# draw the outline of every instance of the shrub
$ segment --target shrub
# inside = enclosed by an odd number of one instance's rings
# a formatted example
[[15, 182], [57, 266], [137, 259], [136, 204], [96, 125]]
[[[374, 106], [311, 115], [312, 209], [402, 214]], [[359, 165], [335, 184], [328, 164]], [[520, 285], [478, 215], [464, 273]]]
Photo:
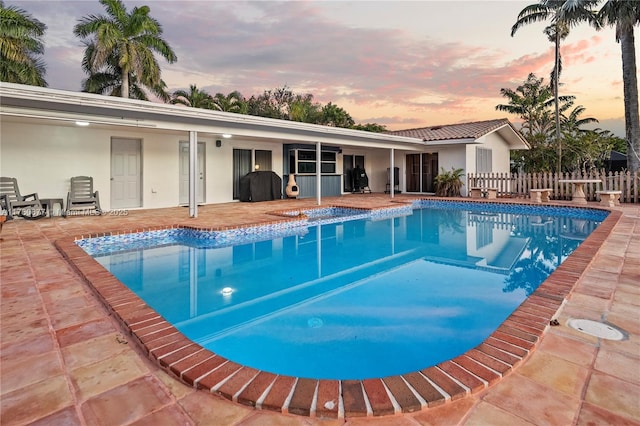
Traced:
[[437, 196], [448, 197], [454, 197], [461, 196], [461, 188], [463, 184], [461, 178], [464, 174], [463, 168], [455, 169], [452, 167], [452, 171], [446, 171], [441, 166], [441, 172], [435, 177], [436, 193]]

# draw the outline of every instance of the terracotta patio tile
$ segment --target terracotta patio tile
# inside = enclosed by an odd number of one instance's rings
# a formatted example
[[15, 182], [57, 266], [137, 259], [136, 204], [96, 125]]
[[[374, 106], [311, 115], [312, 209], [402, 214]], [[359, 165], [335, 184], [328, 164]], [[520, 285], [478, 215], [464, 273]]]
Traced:
[[147, 375], [149, 371], [141, 360], [133, 356], [129, 353], [120, 353], [95, 363], [84, 365], [75, 369], [70, 372], [70, 376], [81, 400], [85, 400], [100, 394], [111, 389], [125, 384], [135, 379]]
[[640, 426], [640, 420], [623, 417], [599, 407], [586, 402], [582, 406], [577, 421], [576, 426], [608, 425], [623, 426]]
[[26, 357], [13, 358], [5, 360], [0, 367], [0, 376], [2, 379], [0, 382], [0, 392], [4, 394], [29, 385], [58, 376], [62, 376], [64, 372], [56, 352], [52, 351], [46, 352]]
[[108, 318], [104, 318], [99, 320], [96, 320], [62, 329], [57, 331], [57, 336], [60, 346], [63, 347], [84, 341], [107, 334], [118, 331], [113, 323]]
[[584, 387], [589, 375], [589, 369], [541, 351], [535, 351], [527, 362], [518, 369], [518, 374], [534, 380], [557, 391], [561, 392], [578, 399], [581, 397]]
[[448, 402], [442, 405], [415, 413], [410, 415], [411, 419], [417, 421], [420, 425], [429, 426], [456, 425], [462, 424], [463, 419], [467, 416], [469, 412], [478, 402], [475, 396], [470, 396], [452, 402]]
[[560, 336], [553, 333], [548, 333], [543, 339], [537, 350], [538, 353], [543, 352], [564, 359], [573, 363], [584, 367], [588, 367], [592, 365], [595, 358], [597, 349], [595, 345], [569, 338]]
[[68, 310], [60, 311], [56, 313], [52, 313], [50, 316], [53, 328], [58, 330], [85, 323], [98, 320], [104, 317], [105, 313], [101, 309], [97, 309], [96, 306], [85, 306], [85, 307]]
[[155, 411], [130, 424], [131, 425], [139, 426], [180, 425], [189, 425], [192, 423], [192, 419], [182, 410], [182, 407], [176, 404], [172, 404], [166, 407], [165, 407], [158, 411]]
[[605, 409], [616, 413], [621, 416], [631, 419], [640, 419], [640, 404], [638, 404], [638, 395], [640, 395], [640, 386], [628, 382], [596, 371], [594, 371], [587, 386], [587, 391], [584, 398], [587, 402]]
[[49, 379], [45, 381], [33, 384], [2, 395], [2, 402], [0, 405], [0, 416], [3, 426], [28, 424], [33, 421], [43, 418], [73, 404], [74, 401], [69, 388], [66, 378], [61, 375]]
[[598, 352], [594, 368], [599, 371], [640, 386], [640, 368], [629, 368], [629, 366], [640, 366], [640, 354], [638, 353], [634, 354], [622, 353], [603, 347]]
[[121, 352], [127, 351], [133, 354], [133, 348], [123, 343], [123, 339], [119, 333], [111, 333], [99, 337], [67, 346], [62, 349], [62, 353], [66, 367], [71, 370], [82, 366], [88, 364], [94, 363], [115, 355]]
[[82, 412], [88, 423], [106, 425], [126, 424], [142, 418], [149, 413], [157, 410], [170, 403], [170, 399], [161, 387], [156, 379], [146, 376], [132, 381], [97, 395], [81, 405]]
[[2, 345], [4, 346], [13, 343], [25, 341], [35, 338], [39, 338], [43, 335], [50, 335], [48, 320], [44, 318], [31, 321], [27, 323], [2, 325]]
[[45, 334], [41, 334], [30, 339], [16, 342], [8, 342], [3, 344], [0, 350], [0, 361], [3, 363], [11, 359], [17, 359], [36, 355], [54, 350], [54, 341], [53, 336], [49, 333]]
[[463, 425], [468, 426], [503, 425], [508, 426], [532, 426], [535, 424], [525, 420], [517, 415], [517, 413], [511, 413], [486, 402], [481, 401], [474, 409], [470, 411], [469, 416], [464, 420]]
[[30, 426], [82, 426], [83, 424], [79, 417], [77, 412], [74, 406], [70, 406], [63, 409], [52, 414], [31, 423], [30, 422]]
[[534, 424], [563, 425], [571, 424], [580, 405], [580, 400], [524, 377], [516, 372], [499, 383], [489, 392], [484, 396], [483, 400], [509, 413], [515, 414], [524, 419]]

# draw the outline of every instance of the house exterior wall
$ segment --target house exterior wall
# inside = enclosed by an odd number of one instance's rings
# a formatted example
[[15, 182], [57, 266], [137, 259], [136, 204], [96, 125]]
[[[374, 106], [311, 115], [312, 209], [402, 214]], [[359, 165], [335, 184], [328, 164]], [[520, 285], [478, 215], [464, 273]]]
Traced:
[[[143, 208], [157, 208], [178, 206], [179, 202], [179, 141], [188, 141], [189, 135], [178, 132], [166, 133], [151, 130], [114, 127], [101, 129], [49, 124], [28, 124], [3, 120], [0, 132], [0, 172], [2, 176], [17, 177], [22, 194], [37, 192], [40, 198], [66, 198], [70, 185], [70, 177], [84, 175], [94, 177], [94, 189], [99, 191], [101, 204], [104, 210], [111, 210], [111, 138], [141, 139], [141, 164], [142, 170], [141, 195]], [[272, 170], [282, 177], [282, 149], [279, 143], [236, 141], [224, 140], [220, 148], [215, 146], [216, 138], [198, 134], [198, 142], [205, 142], [205, 203], [219, 203], [233, 201], [232, 153], [234, 148], [272, 150]]]
[[510, 172], [510, 150], [507, 142], [496, 132], [494, 132], [476, 139], [478, 143], [466, 145], [465, 160], [467, 166], [464, 179], [465, 185], [465, 191], [463, 195], [467, 195], [467, 175], [470, 173], [477, 174], [476, 159], [476, 148], [479, 147], [487, 149], [491, 149], [492, 155], [492, 173], [506, 173]]
[[476, 148], [479, 147], [492, 150], [492, 173], [504, 173], [510, 171], [510, 152], [509, 147], [505, 141], [495, 132], [476, 139], [478, 143], [466, 145], [466, 162], [467, 166], [466, 173], [477, 173], [476, 162]]

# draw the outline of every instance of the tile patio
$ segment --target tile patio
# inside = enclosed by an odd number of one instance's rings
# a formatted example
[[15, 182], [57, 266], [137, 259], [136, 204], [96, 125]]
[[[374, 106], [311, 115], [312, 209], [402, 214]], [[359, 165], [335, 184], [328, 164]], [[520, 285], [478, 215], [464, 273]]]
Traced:
[[[573, 276], [574, 288], [557, 316], [562, 326], [548, 328], [532, 353], [491, 387], [417, 412], [379, 417], [325, 419], [257, 410], [181, 383], [152, 361], [53, 245], [54, 241], [81, 235], [175, 225], [218, 227], [271, 222], [278, 219], [266, 212], [315, 206], [315, 200], [283, 200], [263, 203], [235, 203], [200, 207], [198, 219], [190, 219], [186, 208], [131, 211], [128, 216], [51, 218], [34, 221], [15, 220], [6, 224], [0, 236], [0, 292], [0, 424], [5, 425], [40, 424], [82, 425], [171, 424], [227, 425], [368, 424], [378, 425], [481, 424], [619, 424], [640, 425], [640, 307], [640, 205], [618, 207], [623, 214], [583, 271], [566, 271]], [[578, 332], [564, 325], [570, 316], [609, 321], [628, 333], [628, 339], [621, 341], [600, 340]], [[363, 208], [391, 204], [388, 196], [373, 194], [322, 200], [324, 205], [337, 204]], [[371, 400], [381, 393], [375, 382], [363, 384]], [[335, 392], [329, 381], [318, 390], [318, 394]], [[295, 396], [302, 401], [314, 397], [305, 390]], [[389, 380], [388, 388], [404, 387], [404, 383]], [[394, 408], [380, 405], [381, 414], [392, 413]], [[404, 377], [420, 388], [419, 377]], [[271, 402], [278, 406], [276, 395]]]

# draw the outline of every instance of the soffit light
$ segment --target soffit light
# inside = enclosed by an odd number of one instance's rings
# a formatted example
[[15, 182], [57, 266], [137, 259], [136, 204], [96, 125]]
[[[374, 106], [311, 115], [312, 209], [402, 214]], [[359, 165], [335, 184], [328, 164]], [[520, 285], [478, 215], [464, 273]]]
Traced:
[[90, 125], [91, 124], [87, 121], [75, 121], [75, 123], [78, 127], [79, 126], [85, 127]]
[[225, 138], [230, 138], [233, 136], [230, 134], [223, 134], [222, 137]]

